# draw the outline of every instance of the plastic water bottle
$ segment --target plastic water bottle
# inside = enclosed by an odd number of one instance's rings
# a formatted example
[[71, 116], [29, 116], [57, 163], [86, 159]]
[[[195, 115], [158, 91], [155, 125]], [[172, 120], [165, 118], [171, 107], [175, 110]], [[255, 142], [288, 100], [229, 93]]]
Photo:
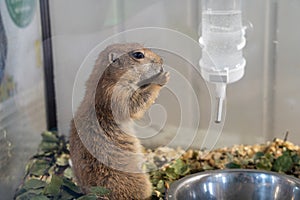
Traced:
[[220, 123], [222, 118], [223, 102], [226, 97], [226, 88], [227, 84], [240, 80], [244, 74], [244, 69], [246, 62], [243, 56], [242, 50], [246, 43], [245, 36], [245, 30], [242, 23], [241, 0], [202, 0], [202, 33], [199, 42], [202, 48], [202, 57], [199, 62], [201, 70], [201, 74], [204, 79], [210, 83], [214, 83], [216, 87], [215, 91], [216, 103], [216, 117], [215, 122]]
[[243, 62], [242, 48], [245, 42], [244, 33], [241, 20], [241, 11], [237, 10], [221, 11], [217, 11], [210, 10], [202, 12], [202, 35], [201, 44], [203, 47], [202, 63], [204, 68], [213, 68], [221, 70], [226, 68], [230, 69], [235, 67]]

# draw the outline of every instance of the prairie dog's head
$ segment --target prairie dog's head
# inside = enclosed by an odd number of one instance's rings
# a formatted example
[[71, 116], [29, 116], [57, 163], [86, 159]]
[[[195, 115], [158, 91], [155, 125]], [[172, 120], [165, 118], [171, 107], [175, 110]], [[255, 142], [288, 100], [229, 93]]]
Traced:
[[148, 79], [158, 74], [163, 71], [163, 62], [162, 58], [149, 49], [139, 46], [141, 47], [137, 47], [125, 52], [115, 52], [112, 50], [108, 55], [108, 59], [110, 64], [106, 70], [112, 78], [119, 79], [118, 81], [126, 82], [135, 84], [143, 80]]
[[[133, 116], [131, 113], [137, 113], [137, 109], [133, 111], [131, 105], [138, 102], [145, 106], [150, 106], [157, 97], [160, 90], [168, 81], [168, 72], [164, 72], [162, 58], [149, 49], [148, 49], [137, 43], [127, 43], [125, 44], [114, 44], [109, 46], [99, 54], [99, 55], [93, 70], [86, 84], [87, 88], [85, 98], [85, 100], [91, 104], [95, 104], [98, 112], [106, 111], [106, 117], [113, 115], [115, 120], [120, 121], [127, 119]], [[146, 89], [148, 93], [140, 97], [138, 93], [144, 89]], [[147, 98], [152, 98], [147, 105], [145, 102]]]

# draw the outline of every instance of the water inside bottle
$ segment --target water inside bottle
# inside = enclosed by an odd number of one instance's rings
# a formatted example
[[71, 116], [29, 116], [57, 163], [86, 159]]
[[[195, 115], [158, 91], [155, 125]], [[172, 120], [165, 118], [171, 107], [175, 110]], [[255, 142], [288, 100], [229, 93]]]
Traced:
[[202, 56], [203, 64], [207, 66], [212, 67], [219, 69], [228, 68], [232, 68], [239, 64], [243, 60], [242, 53], [242, 49], [237, 47], [243, 42], [244, 36], [244, 32], [242, 24], [241, 15], [241, 11], [214, 11], [208, 10], [210, 11], [203, 11], [202, 16], [202, 37], [201, 39], [203, 47], [203, 54]]

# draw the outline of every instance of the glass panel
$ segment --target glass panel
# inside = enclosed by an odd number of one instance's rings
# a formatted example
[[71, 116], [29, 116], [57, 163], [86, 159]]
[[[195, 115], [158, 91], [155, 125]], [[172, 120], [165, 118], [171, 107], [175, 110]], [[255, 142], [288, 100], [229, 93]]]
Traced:
[[42, 46], [40, 30], [40, 23], [39, 6], [36, 0], [27, 1], [22, 4], [18, 1], [7, 0], [0, 2], [0, 99], [0, 189], [0, 195], [2, 199], [12, 199], [16, 188], [24, 175], [24, 170], [25, 164], [36, 149], [41, 138], [40, 133], [46, 129], [44, 89], [43, 67], [42, 54]]
[[[299, 83], [296, 67], [298, 63], [296, 59], [299, 46], [299, 31], [291, 22], [298, 17], [297, 11], [300, 7], [298, 1], [265, 1], [255, 0], [251, 1], [242, 1], [243, 17], [243, 25], [247, 26], [246, 33], [247, 44], [243, 51], [247, 63], [244, 77], [236, 83], [227, 86], [227, 101], [226, 116], [221, 136], [216, 146], [224, 146], [242, 143], [252, 144], [264, 142], [275, 137], [282, 137], [283, 133], [288, 129], [296, 133], [299, 129], [297, 122], [298, 107], [297, 102], [298, 98], [296, 88]], [[179, 0], [167, 0], [163, 1], [155, 0], [148, 1], [128, 0], [99, 1], [95, 0], [90, 1], [78, 0], [54, 0], [50, 2], [54, 49], [55, 76], [58, 108], [58, 123], [60, 132], [67, 135], [69, 131], [69, 123], [72, 117], [72, 90], [76, 74], [84, 59], [94, 47], [113, 35], [130, 29], [148, 27], [160, 27], [175, 30], [187, 35], [196, 42], [198, 42], [201, 17], [201, 3], [196, 0], [190, 0], [183, 2]], [[199, 132], [195, 138], [182, 138], [182, 142], [193, 140], [193, 147], [200, 147], [209, 125], [211, 114], [211, 105], [208, 87], [199, 74], [187, 63], [171, 58], [175, 56], [162, 51], [158, 51], [170, 66], [179, 71], [190, 81], [199, 101], [200, 115], [200, 121]], [[163, 145], [175, 135], [180, 119], [180, 109], [177, 101], [170, 101], [163, 92], [158, 101], [162, 104], [168, 104], [166, 127], [161, 139], [145, 142], [148, 146], [155, 145]], [[181, 52], [197, 61], [201, 56], [199, 52], [189, 49], [189, 45], [181, 44]], [[195, 119], [194, 107], [192, 106], [188, 109], [191, 114], [186, 118]], [[291, 134], [292, 142], [299, 143], [299, 139], [296, 134]], [[145, 37], [144, 45], [151, 45], [151, 39]], [[175, 45], [181, 40], [174, 40]], [[192, 96], [187, 93], [186, 97]], [[64, 11], [68, 8], [68, 13]]]

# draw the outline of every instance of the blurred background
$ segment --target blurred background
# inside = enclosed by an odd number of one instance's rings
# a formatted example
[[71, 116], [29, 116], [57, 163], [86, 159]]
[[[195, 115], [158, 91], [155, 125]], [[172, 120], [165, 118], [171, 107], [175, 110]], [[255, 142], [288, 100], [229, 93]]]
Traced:
[[[20, 1], [7, 0], [0, 3], [0, 112], [0, 192], [2, 199], [11, 199], [24, 174], [25, 163], [36, 150], [41, 139], [40, 133], [45, 130], [58, 130], [60, 134], [69, 135], [69, 122], [72, 117], [72, 94], [75, 78], [82, 63], [94, 47], [115, 34], [135, 28], [158, 27], [174, 30], [186, 35], [197, 43], [201, 24], [201, 3], [197, 0], [150, 0], [146, 1], [134, 0], [54, 0], [48, 1], [27, 0]], [[220, 137], [215, 147], [228, 146], [235, 144], [248, 144], [263, 143], [276, 137], [283, 138], [285, 132], [289, 131], [289, 141], [300, 145], [300, 126], [298, 120], [300, 116], [300, 95], [299, 91], [300, 79], [300, 64], [299, 60], [300, 44], [300, 26], [296, 24], [300, 16], [300, 2], [296, 0], [256, 0], [248, 1], [242, 0], [243, 24], [249, 27], [246, 34], [247, 44], [243, 52], [247, 63], [244, 77], [239, 81], [228, 86], [227, 93], [226, 116]], [[197, 67], [187, 61], [186, 56], [198, 61], [202, 54], [197, 48], [175, 42], [180, 48], [177, 52], [183, 52], [183, 57], [158, 49], [153, 49], [164, 58], [166, 64], [181, 74], [191, 85], [190, 90], [179, 84], [176, 91], [184, 91], [188, 102], [193, 102], [188, 106], [180, 107], [180, 101], [175, 93], [165, 88], [156, 103], [162, 105], [166, 111], [164, 127], [154, 136], [142, 140], [146, 147], [154, 147], [168, 144], [173, 137], [179, 126], [183, 126], [181, 137], [171, 146], [181, 146], [191, 142], [193, 148], [200, 148], [206, 132], [210, 124], [211, 112], [211, 99], [207, 85], [197, 71]], [[153, 109], [141, 124], [146, 124], [162, 115], [162, 109]], [[143, 40], [141, 36], [136, 40], [151, 48], [152, 42], [160, 42], [160, 38]], [[195, 121], [201, 113], [196, 138], [191, 139]], [[151, 126], [155, 131], [158, 122], [154, 120]], [[180, 116], [184, 116], [186, 123], [182, 125]], [[82, 96], [74, 96], [79, 103]], [[197, 101], [192, 100], [196, 96]]]

